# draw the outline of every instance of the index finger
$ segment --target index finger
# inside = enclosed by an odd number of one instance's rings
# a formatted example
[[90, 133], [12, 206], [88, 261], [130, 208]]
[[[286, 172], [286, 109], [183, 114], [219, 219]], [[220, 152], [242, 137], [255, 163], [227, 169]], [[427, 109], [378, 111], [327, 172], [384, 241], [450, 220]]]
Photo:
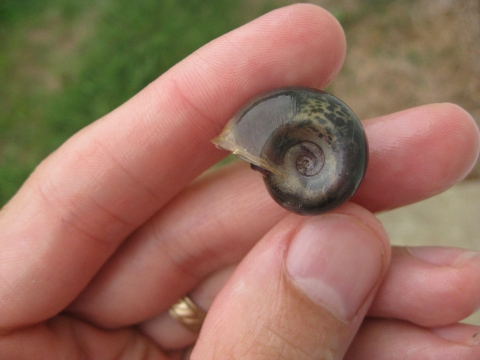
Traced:
[[78, 294], [126, 236], [147, 219], [177, 192], [222, 156], [209, 142], [242, 103], [259, 93], [279, 86], [296, 85], [324, 88], [338, 71], [345, 53], [344, 35], [338, 22], [324, 10], [311, 5], [297, 5], [275, 11], [210, 43], [173, 68], [124, 105], [77, 134], [41, 164], [13, 199], [0, 213], [0, 268], [2, 290], [0, 294], [0, 328], [21, 326], [45, 319], [59, 312]]

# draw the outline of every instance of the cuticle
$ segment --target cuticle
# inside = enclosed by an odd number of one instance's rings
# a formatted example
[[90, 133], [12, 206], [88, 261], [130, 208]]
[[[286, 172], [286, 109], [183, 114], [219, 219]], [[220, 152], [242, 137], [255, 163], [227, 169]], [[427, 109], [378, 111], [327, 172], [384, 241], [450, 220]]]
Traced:
[[459, 269], [463, 267], [468, 264], [471, 260], [477, 258], [480, 262], [480, 253], [470, 250], [465, 249], [466, 252], [456, 257], [453, 261], [448, 264], [444, 265], [440, 264], [436, 264], [425, 260], [420, 259], [413, 254], [411, 250], [415, 246], [405, 246], [401, 248], [403, 248], [404, 252], [416, 260], [424, 262], [436, 267], [440, 268]]

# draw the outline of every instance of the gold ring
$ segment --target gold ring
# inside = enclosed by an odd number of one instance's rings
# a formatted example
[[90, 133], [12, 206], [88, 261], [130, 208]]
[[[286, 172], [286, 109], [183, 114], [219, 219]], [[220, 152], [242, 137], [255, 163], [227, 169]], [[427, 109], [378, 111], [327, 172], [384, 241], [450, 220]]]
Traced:
[[170, 316], [176, 320], [181, 324], [190, 330], [196, 333], [199, 333], [207, 313], [201, 309], [187, 296], [185, 296], [177, 301], [169, 310]]

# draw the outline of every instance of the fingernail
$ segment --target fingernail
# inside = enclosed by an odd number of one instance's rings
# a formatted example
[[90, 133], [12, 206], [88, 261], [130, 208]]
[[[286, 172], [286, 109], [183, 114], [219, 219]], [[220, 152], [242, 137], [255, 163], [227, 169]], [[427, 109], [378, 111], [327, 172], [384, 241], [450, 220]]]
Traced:
[[473, 251], [463, 249], [446, 247], [429, 247], [420, 246], [416, 247], [406, 247], [407, 251], [414, 257], [420, 260], [436, 266], [459, 268], [463, 266], [473, 258], [477, 258], [480, 259], [480, 253]]
[[448, 326], [445, 327], [433, 328], [432, 331], [439, 336], [447, 340], [465, 344], [467, 345], [474, 346], [480, 345], [480, 327], [478, 326], [467, 324], [457, 324]]
[[307, 295], [315, 303], [329, 311], [341, 320], [348, 321], [356, 314], [368, 295], [378, 282], [382, 273], [384, 252], [382, 244], [373, 231], [357, 219], [347, 215], [333, 214], [320, 216], [307, 219], [293, 239], [287, 254], [286, 267], [295, 285]]
[[469, 344], [474, 345], [480, 345], [480, 332], [478, 332], [472, 335], [472, 336], [469, 340]]

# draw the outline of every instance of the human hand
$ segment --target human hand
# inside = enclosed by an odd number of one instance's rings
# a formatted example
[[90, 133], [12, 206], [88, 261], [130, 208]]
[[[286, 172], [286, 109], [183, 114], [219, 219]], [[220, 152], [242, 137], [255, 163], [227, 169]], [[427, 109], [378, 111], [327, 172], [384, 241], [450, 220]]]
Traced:
[[291, 359], [342, 358], [346, 351], [345, 359], [479, 359], [480, 346], [473, 346], [478, 328], [455, 324], [480, 304], [480, 255], [456, 249], [393, 249], [391, 269], [387, 272], [391, 254], [386, 235], [371, 212], [400, 206], [428, 197], [451, 186], [467, 173], [479, 152], [478, 130], [469, 115], [455, 105], [441, 104], [424, 106], [364, 122], [370, 145], [370, 164], [363, 183], [352, 202], [326, 215], [307, 218], [288, 214], [269, 198], [257, 173], [238, 163], [210, 172], [192, 181], [224, 155], [208, 142], [243, 103], [263, 91], [290, 85], [324, 88], [337, 74], [345, 53], [344, 35], [339, 25], [327, 12], [308, 4], [277, 10], [206, 45], [155, 81], [127, 103], [72, 137], [37, 168], [22, 188], [0, 213], [0, 359], [115, 358], [181, 359], [197, 337], [168, 316], [167, 309], [186, 293], [210, 311], [192, 355], [192, 359]]

